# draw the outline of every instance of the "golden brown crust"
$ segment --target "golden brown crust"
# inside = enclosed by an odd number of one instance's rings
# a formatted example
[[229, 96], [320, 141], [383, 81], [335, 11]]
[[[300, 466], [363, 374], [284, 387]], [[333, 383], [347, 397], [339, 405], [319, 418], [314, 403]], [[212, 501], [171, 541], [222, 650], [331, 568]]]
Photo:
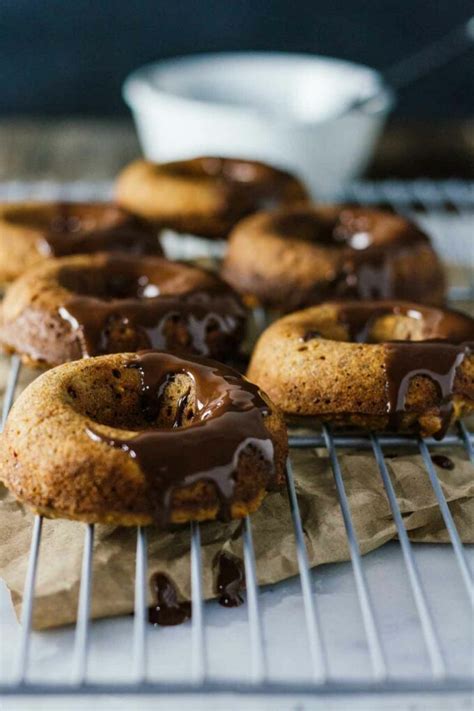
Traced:
[[22, 202], [0, 204], [0, 284], [8, 283], [28, 269], [52, 257], [79, 253], [105, 251], [122, 251], [132, 254], [162, 254], [156, 229], [111, 203]]
[[143, 160], [138, 160], [126, 167], [118, 177], [116, 187], [116, 200], [123, 206], [138, 215], [179, 232], [211, 238], [224, 238], [239, 219], [268, 205], [281, 206], [308, 199], [307, 193], [302, 184], [290, 174], [259, 162], [228, 158], [200, 157], [195, 159], [158, 164]]
[[[177, 348], [221, 357], [236, 351], [243, 336], [245, 312], [236, 293], [215, 275], [199, 268], [153, 256], [138, 257], [100, 254], [78, 255], [49, 261], [31, 269], [9, 286], [1, 307], [0, 318], [0, 343], [6, 352], [20, 354], [25, 362], [31, 365], [55, 365], [87, 355], [98, 355], [97, 349], [103, 348], [103, 352], [119, 352], [151, 347], [152, 330], [144, 328], [143, 319], [156, 301], [164, 301], [160, 335], [160, 347]], [[207, 301], [198, 308], [205, 315], [221, 311], [226, 320], [223, 328], [211, 319], [200, 342], [193, 340], [192, 321], [178, 318], [179, 313], [185, 314], [194, 293], [208, 295]], [[124, 311], [124, 298], [128, 297], [127, 289], [137, 289], [144, 280], [148, 283], [145, 288], [157, 289], [159, 295], [154, 299], [133, 294], [134, 302]], [[84, 330], [74, 326], [74, 305], [83, 302], [80, 310], [81, 318], [85, 318], [86, 334], [93, 328], [93, 343], [84, 343]], [[107, 291], [125, 288], [125, 292], [115, 303], [110, 298], [117, 295]], [[167, 305], [166, 298], [176, 296], [178, 302]]]
[[222, 272], [225, 279], [241, 294], [254, 296], [265, 306], [279, 310], [290, 311], [332, 298], [390, 299], [397, 298], [438, 305], [443, 303], [445, 296], [445, 285], [442, 267], [426, 236], [404, 217], [369, 208], [352, 208], [334, 205], [320, 206], [302, 205], [271, 212], [263, 212], [249, 217], [239, 223], [231, 233]]
[[[132, 437], [143, 428], [150, 426], [141, 406], [140, 375], [137, 369], [128, 367], [136, 356], [132, 354], [117, 354], [66, 364], [44, 373], [24, 391], [13, 406], [4, 432], [0, 437], [0, 477], [17, 498], [39, 512], [52, 517], [68, 518], [97, 523], [110, 523], [129, 526], [152, 523], [154, 519], [150, 503], [150, 485], [136, 461], [123, 450], [88, 436], [88, 428], [106, 437], [123, 439]], [[258, 508], [270, 483], [268, 466], [251, 447], [244, 448], [239, 457], [229, 515], [235, 518], [242, 517]], [[213, 483], [202, 478], [194, 483], [175, 489], [171, 498], [169, 523], [215, 519], [221, 511], [221, 500]], [[275, 472], [272, 476], [273, 483], [282, 484], [284, 480], [284, 466], [287, 450], [286, 428], [281, 417], [275, 409], [265, 419], [265, 425], [273, 440]], [[184, 376], [177, 378], [167, 386], [157, 422], [160, 427], [171, 426], [181, 394], [189, 391], [189, 381]]]
[[[341, 318], [341, 310], [351, 306], [351, 302], [321, 304], [287, 316], [275, 322], [262, 334], [253, 353], [248, 372], [249, 379], [264, 389], [285, 414], [291, 417], [313, 418], [339, 425], [353, 425], [365, 428], [383, 430], [389, 427], [390, 419], [387, 413], [387, 341], [427, 339], [422, 320], [392, 313], [381, 314], [373, 319], [370, 330], [372, 343], [348, 342], [349, 333]], [[430, 377], [418, 375], [410, 379], [405, 401], [405, 409], [396, 426], [401, 431], [421, 431], [423, 436], [439, 433], [443, 426], [443, 404], [439, 387]], [[474, 409], [474, 355], [467, 355], [457, 369], [453, 385], [451, 422]], [[466, 316], [445, 310], [424, 308], [425, 312], [436, 314], [447, 314], [451, 320], [449, 331], [460, 340], [474, 339], [474, 321]], [[374, 303], [373, 308], [383, 308], [383, 302]], [[415, 305], [404, 305], [418, 310], [423, 307]]]

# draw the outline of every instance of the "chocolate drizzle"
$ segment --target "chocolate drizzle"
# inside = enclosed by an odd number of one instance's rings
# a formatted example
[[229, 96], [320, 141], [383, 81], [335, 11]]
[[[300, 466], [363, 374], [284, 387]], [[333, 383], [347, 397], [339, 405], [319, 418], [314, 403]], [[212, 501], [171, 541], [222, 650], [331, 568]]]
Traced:
[[400, 342], [384, 344], [387, 351], [386, 365], [387, 381], [387, 412], [389, 416], [389, 428], [398, 429], [401, 418], [405, 412], [405, 403], [410, 383], [416, 376], [424, 376], [435, 382], [439, 389], [440, 397], [439, 408], [441, 420], [441, 426], [435, 435], [435, 439], [442, 439], [445, 434], [450, 423], [453, 410], [452, 402], [454, 381], [457, 369], [468, 352], [468, 346], [463, 344], [459, 345], [439, 342], [435, 343], [423, 342]]
[[384, 302], [373, 304], [369, 303], [337, 304], [339, 321], [345, 326], [350, 341], [360, 343], [373, 343], [372, 330], [377, 320], [385, 315], [405, 316], [422, 323], [420, 340], [388, 341], [384, 343], [387, 403], [386, 410], [389, 417], [389, 427], [395, 430], [399, 428], [402, 418], [406, 411], [406, 399], [411, 381], [418, 376], [427, 377], [436, 384], [439, 392], [439, 402], [438, 406], [441, 424], [434, 438], [442, 439], [451, 421], [453, 410], [454, 385], [457, 372], [465, 357], [471, 353], [474, 336], [474, 320], [457, 312], [394, 302]]
[[239, 606], [244, 602], [241, 593], [245, 586], [245, 578], [243, 566], [241, 560], [226, 551], [222, 551], [216, 557], [217, 572], [216, 589], [219, 604], [225, 607], [235, 607]]
[[439, 454], [431, 455], [431, 459], [433, 463], [443, 469], [452, 471], [455, 467], [455, 464], [448, 456]]
[[271, 231], [285, 238], [307, 241], [331, 251], [335, 262], [335, 274], [327, 283], [316, 285], [310, 301], [315, 303], [330, 298], [359, 299], [389, 299], [403, 294], [405, 298], [416, 299], [422, 296], [414, 280], [407, 281], [403, 276], [393, 270], [393, 262], [402, 256], [406, 250], [412, 250], [415, 244], [429, 244], [428, 237], [414, 225], [400, 217], [377, 210], [358, 208], [325, 207], [321, 208], [301, 207], [289, 211], [281, 212], [271, 216]]
[[38, 247], [42, 253], [57, 257], [74, 254], [104, 251], [123, 251], [135, 255], [161, 255], [162, 251], [157, 236], [157, 230], [149, 224], [111, 204], [89, 203], [65, 203], [54, 204], [54, 212], [44, 230]]
[[[195, 288], [183, 293], [161, 293], [160, 274], [155, 274], [155, 283], [143, 275], [134, 274], [131, 266], [127, 277], [127, 267], [121, 259], [110, 258], [103, 270], [102, 279], [106, 274], [107, 288], [100, 295], [74, 293], [59, 311], [59, 315], [70, 324], [73, 331], [77, 333], [82, 357], [89, 357], [113, 352], [151, 348], [165, 349], [169, 347], [186, 349], [201, 355], [207, 355], [214, 351], [220, 356], [224, 343], [217, 341], [216, 336], [225, 336], [225, 350], [235, 349], [241, 339], [245, 317], [245, 311], [238, 297], [223, 283], [216, 280], [206, 288]], [[214, 345], [212, 352], [209, 344], [212, 337]]]
[[[146, 497], [150, 513], [157, 525], [166, 526], [170, 520], [173, 494], [179, 489], [201, 482], [213, 482], [220, 501], [220, 516], [229, 518], [235, 487], [235, 477], [240, 455], [249, 448], [256, 450], [267, 468], [269, 488], [274, 481], [275, 474], [273, 441], [264, 421], [271, 410], [257, 387], [244, 379], [234, 370], [226, 366], [202, 359], [186, 360], [176, 355], [145, 350], [131, 360], [128, 367], [138, 369], [141, 380], [142, 409], [151, 426], [129, 439], [111, 437], [89, 427], [86, 431], [92, 440], [104, 442], [125, 452], [136, 461], [146, 480]], [[181, 426], [185, 407], [180, 402], [173, 421], [167, 428], [153, 426], [153, 422], [158, 417], [168, 385], [181, 373], [190, 380], [190, 390], [185, 393], [192, 409], [187, 411], [186, 426]]]
[[163, 626], [172, 626], [181, 624], [190, 619], [192, 614], [191, 602], [179, 602], [177, 592], [174, 584], [166, 574], [162, 573], [155, 573], [151, 579], [151, 585], [152, 591], [156, 598], [156, 603], [148, 608], [148, 619], [151, 624]]

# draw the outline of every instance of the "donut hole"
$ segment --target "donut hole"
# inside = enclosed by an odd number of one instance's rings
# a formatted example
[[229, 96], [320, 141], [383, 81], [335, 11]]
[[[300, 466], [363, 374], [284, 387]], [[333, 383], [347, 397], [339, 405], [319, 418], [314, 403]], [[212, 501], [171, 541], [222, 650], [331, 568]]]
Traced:
[[199, 411], [196, 400], [194, 383], [187, 374], [176, 374], [163, 380], [159, 400], [149, 403], [143, 391], [140, 373], [137, 369], [128, 367], [111, 368], [102, 366], [96, 370], [89, 368], [86, 377], [81, 372], [71, 377], [65, 388], [65, 397], [69, 406], [94, 423], [128, 431], [141, 431], [158, 427], [174, 429], [191, 425], [198, 419]]
[[272, 217], [272, 226], [275, 232], [279, 233], [286, 237], [304, 241], [313, 242], [334, 246], [338, 246], [333, 239], [332, 223], [318, 218], [312, 211], [303, 210], [299, 211], [284, 212], [277, 214]]
[[288, 212], [283, 212], [272, 216], [272, 226], [275, 231], [286, 237], [319, 244], [327, 247], [338, 248], [351, 248], [355, 250], [363, 250], [373, 245], [374, 237], [370, 228], [370, 222], [366, 217], [351, 221], [343, 219], [344, 212], [337, 215], [332, 211], [319, 211], [309, 208], [302, 208]]
[[59, 286], [74, 294], [107, 300], [118, 299], [133, 299], [146, 300], [165, 295], [178, 295], [196, 291], [202, 291], [222, 286], [215, 276], [198, 268], [156, 257], [152, 260], [145, 261], [143, 257], [114, 254], [96, 263], [62, 265], [55, 277]]
[[302, 312], [306, 317], [299, 322], [297, 332], [290, 337], [298, 339], [296, 348], [299, 352], [306, 346], [316, 355], [323, 359], [317, 352], [322, 342], [333, 341], [353, 343], [357, 348], [363, 348], [364, 343], [384, 343], [392, 341], [411, 341], [415, 342], [448, 338], [454, 342], [470, 340], [464, 317], [455, 313], [445, 316], [443, 311], [436, 308], [401, 302], [384, 301], [378, 302], [362, 302], [329, 302], [318, 307], [311, 316], [309, 312]]
[[80, 296], [86, 296], [98, 298], [104, 301], [126, 299], [133, 299], [144, 300], [157, 297], [160, 293], [160, 286], [151, 279], [149, 275], [137, 273], [136, 269], [128, 267], [121, 261], [113, 265], [109, 264], [102, 268], [73, 268], [63, 267], [58, 274], [58, 281], [60, 286], [73, 293]]
[[427, 337], [426, 330], [426, 325], [423, 319], [419, 319], [403, 314], [396, 315], [394, 314], [389, 314], [376, 319], [370, 332], [370, 341], [381, 343], [388, 340], [417, 341], [423, 340]]
[[250, 161], [230, 159], [225, 159], [214, 157], [203, 157], [185, 161], [178, 161], [165, 164], [160, 166], [159, 170], [180, 178], [195, 178], [193, 179], [219, 178], [226, 181], [245, 184], [274, 180], [275, 170], [267, 166]]
[[289, 210], [277, 212], [264, 218], [264, 230], [288, 240], [294, 239], [319, 244], [325, 248], [348, 249], [358, 252], [371, 248], [381, 248], [396, 244], [405, 243], [409, 245], [414, 241], [426, 240], [425, 235], [402, 217], [382, 211], [364, 208], [329, 206], [316, 207], [309, 205], [302, 205]]
[[45, 232], [58, 233], [67, 233], [76, 234], [81, 232], [112, 229], [124, 221], [125, 215], [120, 209], [112, 205], [61, 202], [51, 205], [31, 205], [13, 206], [5, 212], [7, 220], [12, 224], [26, 228], [39, 229]]
[[388, 341], [420, 341], [440, 338], [444, 339], [443, 329], [439, 327], [439, 320], [440, 312], [436, 309], [393, 303], [380, 304], [379, 305], [341, 307], [342, 321], [346, 321], [349, 338], [358, 342], [381, 343]]

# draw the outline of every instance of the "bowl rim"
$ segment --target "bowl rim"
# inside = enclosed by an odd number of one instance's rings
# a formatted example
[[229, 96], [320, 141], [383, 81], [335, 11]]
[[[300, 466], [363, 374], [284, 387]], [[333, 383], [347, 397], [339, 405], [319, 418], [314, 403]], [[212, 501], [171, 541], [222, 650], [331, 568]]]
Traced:
[[343, 68], [361, 70], [374, 77], [375, 85], [379, 84], [379, 90], [374, 95], [372, 106], [368, 105], [348, 112], [344, 117], [359, 115], [374, 116], [388, 114], [396, 102], [395, 92], [384, 80], [383, 75], [373, 67], [359, 63], [324, 55], [308, 53], [276, 51], [242, 51], [213, 52], [193, 53], [166, 58], [143, 65], [131, 72], [126, 78], [122, 87], [122, 96], [128, 107], [133, 111], [145, 110], [151, 112], [158, 102], [165, 102], [176, 107], [186, 107], [203, 112], [211, 111], [216, 115], [235, 119], [243, 118], [271, 124], [281, 123], [304, 127], [320, 125], [337, 120], [338, 116], [327, 116], [320, 119], [305, 119], [281, 117], [261, 112], [256, 109], [224, 102], [214, 102], [170, 92], [157, 86], [154, 82], [154, 78], [160, 70], [182, 65], [230, 60], [286, 59], [310, 61], [335, 65]]

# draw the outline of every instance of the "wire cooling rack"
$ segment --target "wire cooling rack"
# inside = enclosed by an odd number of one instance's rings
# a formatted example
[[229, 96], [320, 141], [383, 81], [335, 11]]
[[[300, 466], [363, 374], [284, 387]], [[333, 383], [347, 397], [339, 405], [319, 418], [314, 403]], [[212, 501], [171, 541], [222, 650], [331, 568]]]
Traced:
[[[292, 517], [299, 577], [291, 587], [296, 606], [304, 616], [303, 625], [295, 627], [297, 642], [308, 649], [307, 676], [276, 675], [269, 672], [270, 643], [262, 602], [265, 591], [258, 587], [251, 517], [245, 518], [242, 532], [246, 590], [245, 621], [239, 612], [239, 622], [246, 625], [248, 645], [235, 652], [250, 658], [250, 673], [238, 679], [231, 674], [213, 674], [210, 663], [211, 614], [214, 604], [202, 602], [201, 524], [190, 525], [192, 613], [190, 626], [191, 666], [180, 678], [170, 675], [158, 680], [150, 675], [150, 636], [157, 633], [147, 623], [147, 529], [136, 529], [135, 599], [131, 642], [124, 651], [129, 674], [119, 669], [112, 680], [97, 680], [91, 676], [90, 648], [94, 624], [90, 618], [95, 526], [85, 524], [81, 582], [78, 599], [77, 622], [71, 640], [71, 665], [65, 673], [51, 681], [34, 674], [33, 641], [41, 647], [44, 633], [32, 633], [32, 616], [43, 526], [43, 517], [35, 516], [25, 584], [21, 620], [11, 673], [4, 678], [0, 667], [0, 694], [121, 694], [234, 692], [244, 694], [432, 692], [471, 691], [470, 664], [458, 665], [444, 634], [442, 608], [434, 602], [427, 568], [417, 546], [410, 542], [384, 455], [409, 448], [420, 455], [451, 541], [449, 547], [434, 546], [430, 567], [448, 564], [441, 572], [442, 587], [438, 585], [438, 596], [444, 596], [444, 578], [455, 591], [460, 610], [457, 619], [460, 632], [466, 631], [464, 650], [472, 655], [473, 578], [466, 547], [462, 543], [431, 458], [431, 451], [439, 446], [456, 448], [474, 462], [474, 438], [463, 422], [441, 442], [406, 436], [334, 434], [328, 426], [311, 435], [290, 435], [290, 452], [303, 448], [324, 448], [329, 458], [344, 522], [350, 555], [350, 573], [357, 603], [354, 613], [359, 618], [367, 662], [357, 676], [333, 674], [329, 638], [324, 629], [327, 605], [310, 568], [290, 457], [287, 464], [288, 503]], [[397, 556], [401, 556], [396, 568], [398, 575], [403, 565], [402, 585], [412, 611], [397, 621], [415, 629], [424, 650], [420, 669], [407, 670], [403, 675], [394, 673], [388, 660], [391, 644], [398, 636], [381, 623], [374, 591], [368, 576], [368, 558], [363, 558], [353, 521], [340, 462], [341, 450], [370, 451], [374, 456], [398, 534]], [[420, 221], [428, 220], [440, 251], [461, 265], [472, 252], [472, 211], [474, 207], [474, 184], [452, 181], [437, 183], [418, 181], [414, 183], [356, 183], [337, 198], [366, 203], [388, 203], [400, 211], [415, 212]], [[0, 198], [34, 197], [80, 199], [107, 197], [110, 185], [55, 186], [20, 186], [21, 195], [9, 185], [0, 190]], [[19, 360], [13, 356], [3, 403], [2, 426], [13, 402], [21, 368]], [[389, 595], [392, 557], [383, 547], [379, 561], [383, 572], [383, 594]], [[226, 635], [235, 634], [234, 610], [226, 610]], [[468, 283], [451, 296], [467, 298], [472, 294], [472, 284]], [[410, 657], [409, 645], [399, 651]], [[346, 631], [331, 629], [335, 637]], [[441, 236], [448, 224], [450, 235]], [[403, 603], [397, 597], [391, 604]]]
[[[266, 649], [259, 606], [259, 591], [250, 517], [244, 519], [243, 545], [251, 670], [250, 679], [239, 681], [213, 680], [207, 672], [206, 613], [202, 592], [200, 524], [191, 524], [191, 583], [192, 597], [191, 648], [192, 664], [190, 678], [179, 682], [151, 681], [147, 678], [147, 638], [150, 633], [147, 621], [147, 537], [145, 528], [138, 528], [136, 543], [135, 602], [131, 659], [134, 680], [128, 683], [92, 682], [87, 678], [94, 533], [94, 525], [85, 525], [81, 584], [79, 594], [72, 665], [68, 678], [55, 683], [28, 680], [32, 633], [31, 628], [35, 586], [43, 524], [41, 515], [34, 518], [31, 546], [24, 590], [20, 635], [14, 672], [9, 682], [0, 684], [0, 691], [5, 694], [62, 694], [74, 691], [85, 693], [197, 693], [235, 691], [242, 693], [307, 693], [311, 692], [340, 693], [399, 691], [461, 691], [470, 689], [473, 679], [449, 673], [444, 651], [413, 549], [404, 526], [402, 515], [384, 457], [384, 451], [414, 446], [421, 455], [447, 529], [458, 570], [459, 582], [472, 606], [473, 601], [472, 576], [465, 551], [431, 459], [430, 449], [441, 446], [462, 447], [473, 462], [473, 438], [463, 423], [459, 423], [457, 432], [446, 437], [443, 443], [404, 436], [354, 435], [334, 435], [329, 427], [323, 427], [321, 434], [290, 437], [290, 448], [325, 448], [329, 456], [347, 536], [359, 609], [369, 656], [366, 679], [357, 682], [331, 679], [328, 672], [328, 656], [321, 632], [321, 614], [309, 567], [291, 460], [287, 462], [288, 500], [293, 522], [308, 649], [310, 654], [310, 676], [307, 681], [280, 681], [267, 678]], [[375, 458], [396, 526], [409, 585], [428, 662], [426, 673], [418, 678], [394, 678], [389, 674], [385, 649], [364, 567], [350, 509], [338, 452], [342, 448], [371, 450]], [[3, 405], [2, 426], [12, 404], [20, 370], [18, 357], [13, 357]], [[465, 619], [466, 629], [473, 620]]]

